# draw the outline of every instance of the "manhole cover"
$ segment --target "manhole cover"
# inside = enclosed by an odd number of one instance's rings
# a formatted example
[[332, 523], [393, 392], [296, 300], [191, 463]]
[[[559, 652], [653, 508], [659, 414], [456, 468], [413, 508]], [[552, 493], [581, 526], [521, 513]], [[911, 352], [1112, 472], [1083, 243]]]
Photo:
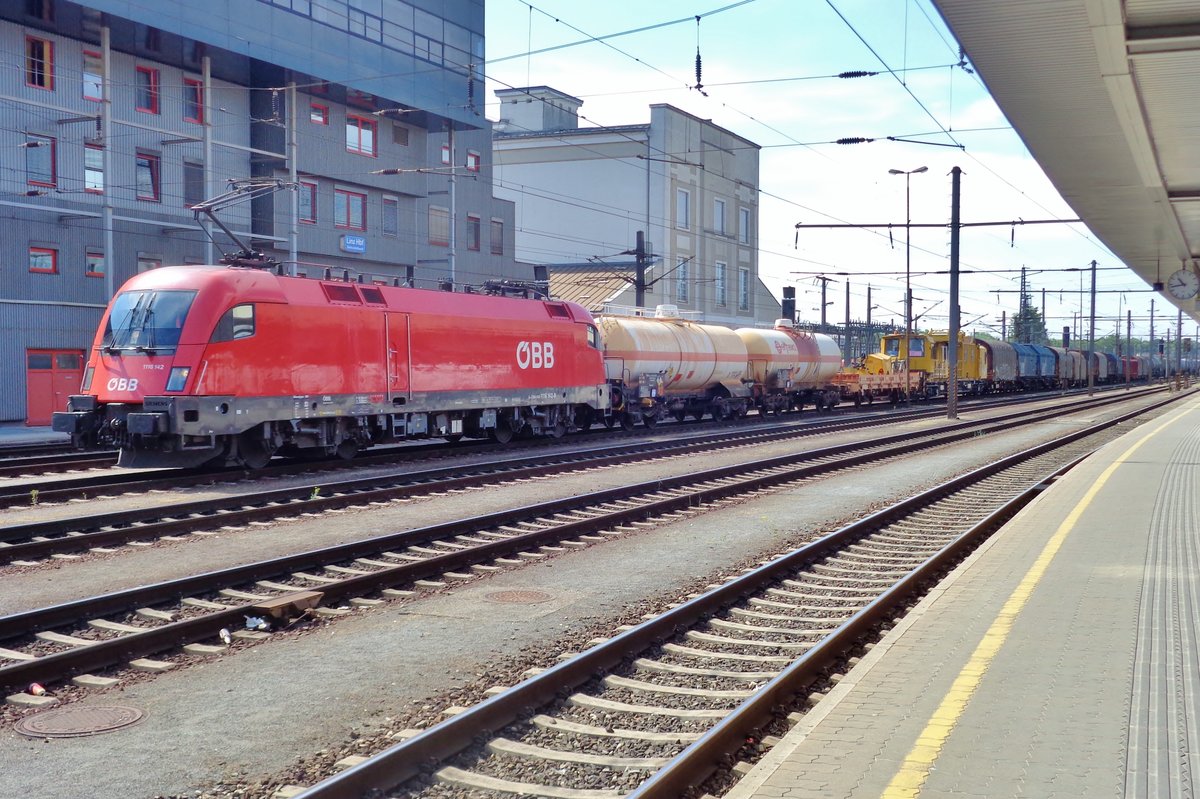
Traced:
[[119, 706], [75, 705], [27, 716], [15, 725], [16, 732], [29, 737], [52, 738], [81, 737], [110, 731], [136, 723], [144, 716], [143, 711], [131, 707]]
[[553, 598], [549, 593], [533, 590], [508, 590], [489, 593], [484, 596], [487, 600], [500, 603], [523, 604], [534, 604], [548, 601]]

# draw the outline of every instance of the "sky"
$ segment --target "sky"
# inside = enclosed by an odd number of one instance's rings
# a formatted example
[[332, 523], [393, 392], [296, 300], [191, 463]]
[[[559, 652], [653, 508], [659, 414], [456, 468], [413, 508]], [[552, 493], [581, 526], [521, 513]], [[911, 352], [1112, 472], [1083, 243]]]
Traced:
[[[929, 0], [530, 0], [486, 0], [487, 117], [498, 119], [497, 89], [546, 85], [583, 100], [580, 126], [645, 124], [652, 104], [665, 103], [704, 118], [760, 145], [759, 277], [778, 298], [784, 285], [796, 286], [798, 315], [805, 321], [820, 319], [820, 290], [815, 274], [829, 275], [827, 318], [834, 323], [846, 318], [845, 281], [849, 281], [851, 318], [866, 318], [868, 285], [872, 287], [873, 320], [904, 322], [906, 186], [909, 182], [912, 224], [949, 223], [952, 168], [961, 167], [961, 221], [965, 223], [1076, 219], [991, 98]], [[1110, 335], [1132, 310], [1134, 337], [1148, 336], [1153, 293], [1080, 223], [965, 227], [960, 244], [962, 322], [965, 329], [1000, 334], [1002, 311], [1011, 319], [1019, 305], [1020, 269], [1025, 266], [1036, 307], [1044, 305], [1048, 332], [1056, 339], [1064, 325], [1073, 327], [1073, 338], [1087, 337], [1091, 261], [1097, 261], [1097, 336]], [[909, 255], [917, 327], [948, 327], [948, 274], [949, 229], [913, 227]], [[1175, 325], [1175, 308], [1156, 302], [1156, 337]], [[697, 47], [701, 56], [703, 93], [694, 89]], [[897, 227], [821, 229], [819, 224], [890, 225]], [[877, 74], [855, 78], [835, 77], [851, 70]], [[856, 144], [834, 143], [854, 136], [873, 140]], [[888, 174], [921, 167], [928, 170], [909, 176]], [[1183, 335], [1200, 334], [1187, 319]]]

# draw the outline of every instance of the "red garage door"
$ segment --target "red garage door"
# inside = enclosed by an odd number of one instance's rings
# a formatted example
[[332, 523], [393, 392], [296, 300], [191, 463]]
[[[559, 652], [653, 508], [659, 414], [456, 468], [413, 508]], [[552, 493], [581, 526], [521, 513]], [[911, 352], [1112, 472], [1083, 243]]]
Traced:
[[50, 425], [53, 411], [66, 410], [68, 396], [79, 392], [82, 378], [83, 364], [83, 355], [81, 351], [67, 350], [27, 350], [27, 425], [34, 426]]

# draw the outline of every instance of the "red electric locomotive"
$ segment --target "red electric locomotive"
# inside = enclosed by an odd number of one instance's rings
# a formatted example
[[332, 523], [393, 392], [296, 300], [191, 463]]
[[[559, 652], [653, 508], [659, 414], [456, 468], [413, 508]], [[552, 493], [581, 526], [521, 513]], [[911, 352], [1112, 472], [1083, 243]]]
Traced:
[[370, 444], [416, 437], [490, 436], [505, 442], [518, 433], [560, 435], [610, 417], [610, 398], [597, 329], [589, 313], [577, 304], [513, 296], [513, 287], [493, 286], [494, 293], [456, 293], [279, 276], [266, 269], [219, 266], [180, 266], [153, 270], [131, 278], [114, 297], [101, 321], [89, 358], [80, 395], [70, 397], [68, 411], [53, 414], [53, 429], [71, 434], [77, 448], [118, 447], [122, 466], [191, 466], [217, 461], [260, 468], [276, 452], [352, 455]]

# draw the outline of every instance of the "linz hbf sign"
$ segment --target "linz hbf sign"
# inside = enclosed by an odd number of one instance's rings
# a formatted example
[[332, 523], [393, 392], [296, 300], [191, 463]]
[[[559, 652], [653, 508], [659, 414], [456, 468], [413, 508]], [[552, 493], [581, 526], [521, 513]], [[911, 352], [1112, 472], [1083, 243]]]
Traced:
[[365, 253], [367, 245], [366, 238], [362, 236], [352, 235], [341, 235], [340, 249], [344, 252], [355, 253]]

